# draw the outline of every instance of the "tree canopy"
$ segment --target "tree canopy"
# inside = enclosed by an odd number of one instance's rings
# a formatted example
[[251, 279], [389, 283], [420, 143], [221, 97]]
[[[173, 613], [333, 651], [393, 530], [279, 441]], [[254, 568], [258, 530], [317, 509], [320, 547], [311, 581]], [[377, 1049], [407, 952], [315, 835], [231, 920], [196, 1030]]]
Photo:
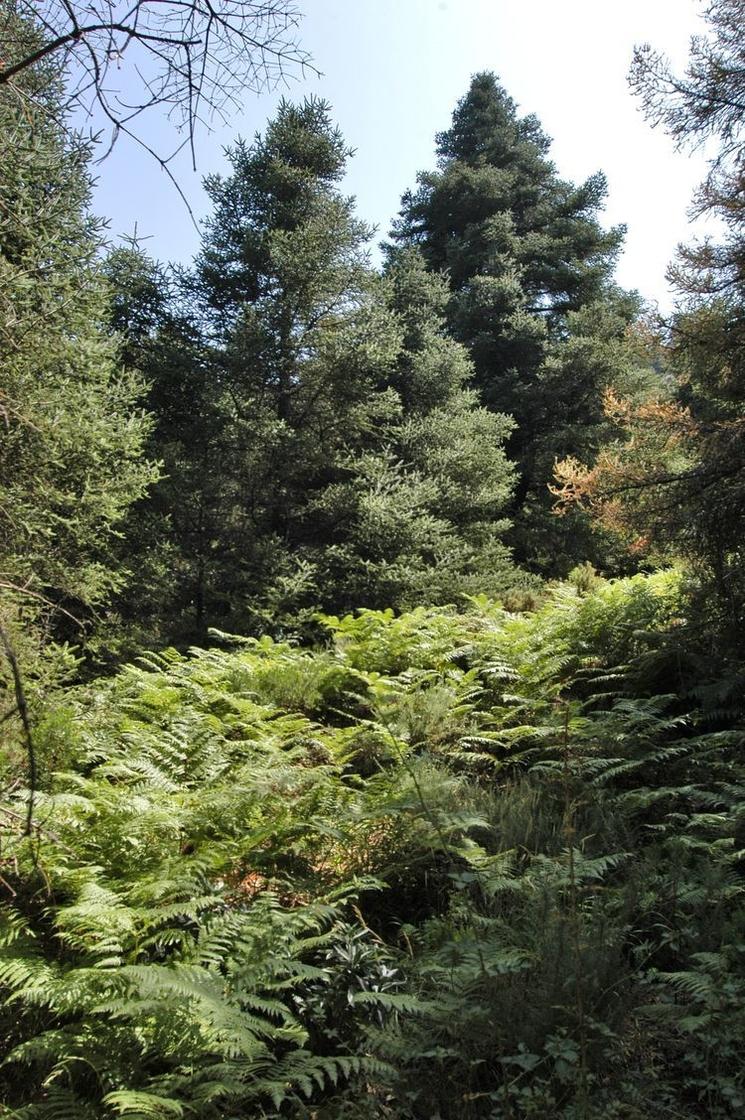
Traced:
[[86, 620], [123, 583], [126, 569], [118, 556], [117, 535], [128, 510], [158, 475], [155, 464], [143, 454], [150, 423], [143, 410], [144, 387], [137, 375], [122, 368], [117, 344], [108, 331], [108, 290], [100, 267], [101, 225], [89, 212], [88, 145], [66, 135], [54, 118], [62, 93], [48, 76], [29, 72], [23, 80], [35, 95], [30, 101], [20, 100], [9, 87], [0, 87], [0, 125], [5, 150], [14, 154], [4, 162], [0, 178], [0, 405], [4, 431], [0, 443], [0, 574], [4, 602], [21, 602], [27, 617], [40, 612], [51, 625], [62, 626], [63, 612]]
[[[214, 209], [194, 269], [178, 281], [191, 310], [173, 349], [174, 328], [162, 306], [150, 309], [162, 285], [126, 253], [112, 258], [112, 280], [123, 286], [117, 323], [134, 345], [130, 360], [145, 367], [161, 423], [154, 446], [168, 476], [153, 494], [154, 507], [168, 518], [177, 580], [169, 566], [170, 591], [200, 633], [206, 625], [248, 629], [291, 610], [408, 603], [418, 596], [441, 601], [469, 588], [478, 577], [495, 587], [514, 578], [502, 540], [513, 473], [502, 450], [512, 422], [479, 407], [469, 383], [471, 370], [464, 348], [444, 335], [442, 317], [447, 294], [440, 279], [427, 273], [416, 251], [403, 252], [381, 279], [367, 262], [368, 231], [338, 188], [348, 152], [323, 103], [309, 100], [302, 106], [283, 104], [264, 136], [231, 150], [231, 175], [206, 180]], [[192, 356], [192, 374], [183, 373], [184, 345]], [[154, 312], [155, 336], [141, 326]]]
[[455, 111], [451, 128], [437, 136], [438, 170], [420, 174], [418, 190], [404, 194], [401, 213], [393, 229], [394, 242], [418, 246], [430, 268], [446, 276], [451, 290], [447, 319], [450, 333], [467, 347], [474, 364], [474, 382], [486, 407], [511, 414], [517, 423], [508, 447], [519, 468], [513, 511], [519, 525], [515, 538], [519, 557], [545, 571], [564, 571], [594, 547], [578, 522], [566, 534], [550, 516], [550, 484], [554, 460], [572, 453], [594, 454], [608, 434], [602, 410], [602, 391], [616, 380], [628, 382], [634, 357], [620, 355], [628, 325], [639, 309], [634, 297], [615, 288], [612, 276], [624, 229], [603, 229], [599, 216], [607, 189], [601, 172], [578, 186], [562, 180], [548, 157], [550, 143], [535, 117], [520, 117], [515, 104], [491, 73], [477, 75]]
[[745, 280], [745, 239], [743, 231], [743, 172], [742, 123], [745, 110], [745, 63], [741, 32], [743, 4], [726, 0], [709, 8], [711, 37], [694, 40], [687, 76], [675, 78], [664, 59], [648, 48], [637, 51], [631, 80], [652, 120], [668, 128], [681, 146], [696, 144], [708, 136], [717, 141], [709, 175], [697, 195], [695, 208], [720, 218], [722, 234], [682, 247], [670, 271], [678, 292], [677, 310], [664, 328], [661, 355], [673, 382], [665, 395], [637, 409], [629, 402], [610, 402], [621, 421], [621, 439], [588, 471], [569, 461], [559, 470], [565, 496], [587, 503], [603, 519], [614, 522], [644, 550], [658, 556], [685, 555], [697, 573], [705, 627], [718, 617], [711, 633], [740, 649], [745, 593], [742, 546], [745, 517], [745, 461], [743, 451]]

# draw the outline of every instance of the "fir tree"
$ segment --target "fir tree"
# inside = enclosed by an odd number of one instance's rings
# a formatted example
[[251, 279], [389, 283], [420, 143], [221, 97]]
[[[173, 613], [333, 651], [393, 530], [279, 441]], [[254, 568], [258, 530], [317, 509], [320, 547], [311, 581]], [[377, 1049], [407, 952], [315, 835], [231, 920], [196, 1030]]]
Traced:
[[635, 299], [615, 289], [611, 277], [624, 229], [604, 230], [597, 217], [607, 191], [601, 173], [576, 186], [559, 178], [547, 155], [550, 143], [535, 117], [519, 117], [516, 106], [490, 73], [477, 75], [454, 113], [452, 127], [438, 136], [439, 170], [420, 175], [418, 190], [406, 194], [393, 234], [395, 242], [418, 245], [430, 268], [448, 276], [451, 292], [447, 321], [453, 336], [467, 346], [474, 364], [475, 382], [487, 407], [511, 414], [518, 425], [508, 446], [520, 469], [513, 508], [519, 525], [515, 540], [520, 556], [543, 571], [559, 571], [593, 548], [585, 526], [559, 529], [547, 515], [552, 504], [548, 490], [554, 459], [575, 448], [592, 455], [609, 431], [602, 410], [602, 390], [617, 377], [618, 348], [637, 309]]
[[[510, 422], [480, 408], [466, 384], [472, 374], [465, 350], [443, 334], [442, 312], [448, 295], [441, 281], [427, 273], [416, 253], [402, 254], [383, 279], [370, 267], [365, 249], [369, 231], [354, 215], [353, 202], [338, 191], [348, 152], [323, 103], [310, 100], [300, 107], [284, 104], [264, 136], [231, 150], [232, 174], [206, 180], [214, 208], [193, 274], [180, 282], [187, 325], [161, 307], [154, 338], [141, 325], [164, 281], [130, 256], [117, 270], [133, 363], [146, 364], [158, 426], [155, 440], [168, 474], [149, 505], [165, 514], [184, 593], [173, 611], [188, 609], [197, 634], [210, 624], [240, 630], [283, 626], [282, 618], [302, 610], [402, 604], [420, 596], [453, 599], [482, 575], [493, 587], [515, 578], [501, 539], [512, 471], [502, 450]], [[189, 348], [198, 373], [180, 363]]]
[[121, 357], [128, 369], [139, 371], [147, 386], [146, 405], [152, 420], [147, 452], [162, 464], [162, 477], [144, 499], [133, 505], [123, 529], [129, 565], [134, 572], [132, 583], [116, 601], [122, 625], [121, 637], [127, 647], [183, 640], [204, 632], [204, 588], [207, 564], [219, 560], [215, 545], [221, 529], [223, 487], [227, 480], [222, 464], [224, 436], [230, 423], [225, 397], [210, 381], [206, 347], [199, 330], [180, 297], [179, 279], [171, 270], [150, 259], [138, 243], [133, 242], [110, 252], [103, 263], [110, 290], [111, 325], [119, 340]]
[[[116, 342], [107, 330], [107, 290], [97, 259], [101, 243], [101, 224], [89, 214], [89, 146], [69, 133], [61, 117], [62, 81], [43, 64], [23, 74], [18, 87], [0, 86], [0, 133], [3, 150], [14, 155], [0, 166], [0, 410], [4, 427], [0, 439], [0, 577], [7, 618], [22, 603], [25, 621], [44, 616], [53, 633], [80, 640], [82, 633], [70, 620], [90, 621], [92, 609], [103, 606], [125, 578], [126, 568], [118, 556], [117, 536], [127, 511], [155, 477], [155, 467], [143, 457], [143, 448], [149, 425], [141, 407], [143, 388], [138, 377], [120, 368]], [[16, 39], [35, 43], [34, 35], [18, 22]]]

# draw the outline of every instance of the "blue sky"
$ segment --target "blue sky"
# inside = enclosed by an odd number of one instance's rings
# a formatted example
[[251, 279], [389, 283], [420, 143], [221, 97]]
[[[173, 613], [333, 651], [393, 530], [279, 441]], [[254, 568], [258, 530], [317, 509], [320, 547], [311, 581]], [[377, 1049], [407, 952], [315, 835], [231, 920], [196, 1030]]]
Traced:
[[[554, 141], [551, 154], [562, 176], [578, 181], [600, 169], [607, 174], [610, 195], [604, 220], [628, 225], [627, 246], [618, 271], [619, 282], [668, 308], [670, 298], [664, 274], [677, 243], [691, 236], [687, 213], [693, 190], [706, 171], [703, 155], [675, 153], [667, 136], [645, 124], [625, 80], [634, 44], [648, 40], [683, 67], [691, 34], [704, 30], [698, 0], [518, 0], [299, 0], [305, 14], [299, 36], [323, 76], [293, 80], [281, 91], [260, 96], [247, 95], [240, 115], [199, 139], [197, 174], [185, 155], [173, 167], [198, 219], [207, 211], [201, 176], [225, 168], [224, 149], [237, 135], [251, 137], [271, 117], [281, 93], [296, 100], [313, 93], [330, 101], [334, 117], [355, 152], [344, 188], [357, 198], [359, 216], [378, 227], [377, 241], [387, 232], [404, 189], [415, 184], [416, 172], [434, 165], [434, 133], [448, 126], [452, 110], [476, 71], [493, 70], [524, 113], [535, 112]], [[98, 181], [94, 201], [97, 211], [109, 218], [111, 239], [137, 230], [151, 253], [160, 259], [187, 262], [198, 248], [198, 235], [174, 189], [157, 165], [125, 138], [96, 170]], [[170, 125], [161, 119], [150, 122], [148, 139], [159, 148], [168, 147]]]

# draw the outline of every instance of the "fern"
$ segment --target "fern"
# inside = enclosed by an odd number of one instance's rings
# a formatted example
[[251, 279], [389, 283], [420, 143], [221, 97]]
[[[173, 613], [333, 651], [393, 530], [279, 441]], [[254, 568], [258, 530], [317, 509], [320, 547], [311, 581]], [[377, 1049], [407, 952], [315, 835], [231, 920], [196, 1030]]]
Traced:
[[[49, 718], [44, 735], [64, 734], [68, 766], [37, 791], [32, 836], [24, 836], [25, 791], [17, 784], [0, 801], [0, 882], [6, 894], [0, 912], [0, 1098], [9, 1115], [25, 1120], [124, 1117], [385, 1117], [394, 1105], [402, 1120], [437, 1114], [444, 1120], [602, 1117], [707, 1107], [712, 1117], [735, 1117], [741, 1084], [742, 929], [745, 796], [740, 717], [725, 717], [732, 690], [672, 688], [665, 664], [665, 629], [675, 616], [678, 576], [664, 574], [554, 588], [535, 613], [518, 616], [480, 598], [466, 610], [369, 611], [324, 621], [331, 643], [318, 651], [263, 639], [225, 641], [210, 650], [149, 655], [114, 678], [67, 695], [65, 719]], [[658, 1074], [659, 1053], [670, 1054], [677, 1080]]]

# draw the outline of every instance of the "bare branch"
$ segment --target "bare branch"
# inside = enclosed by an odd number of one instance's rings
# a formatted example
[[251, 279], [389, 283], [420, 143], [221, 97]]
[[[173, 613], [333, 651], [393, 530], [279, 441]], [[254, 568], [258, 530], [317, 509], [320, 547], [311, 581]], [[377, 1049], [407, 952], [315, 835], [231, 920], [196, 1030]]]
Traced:
[[[313, 69], [309, 55], [299, 47], [297, 39], [300, 11], [291, 0], [17, 0], [16, 11], [37, 27], [40, 37], [31, 49], [23, 22], [8, 20], [0, 30], [0, 86], [22, 85], [24, 72], [51, 58], [67, 78], [67, 106], [76, 106], [91, 118], [103, 118], [110, 131], [108, 151], [121, 135], [127, 135], [154, 156], [164, 171], [184, 145], [189, 147], [196, 165], [196, 135], [200, 127], [209, 129], [215, 120], [225, 123], [240, 106], [243, 95], [274, 88], [291, 74]], [[131, 123], [149, 111], [164, 111], [185, 139], [169, 153], [156, 153]], [[131, 98], [133, 89], [141, 89], [144, 96]]]
[[9, 635], [0, 623], [0, 644], [3, 648], [11, 670], [14, 686], [16, 704], [15, 709], [19, 716], [23, 730], [27, 752], [29, 779], [29, 794], [25, 825], [25, 835], [30, 836], [32, 831], [33, 821], [34, 798], [38, 779], [37, 761], [27, 701], [22, 678], [15, 652]]

